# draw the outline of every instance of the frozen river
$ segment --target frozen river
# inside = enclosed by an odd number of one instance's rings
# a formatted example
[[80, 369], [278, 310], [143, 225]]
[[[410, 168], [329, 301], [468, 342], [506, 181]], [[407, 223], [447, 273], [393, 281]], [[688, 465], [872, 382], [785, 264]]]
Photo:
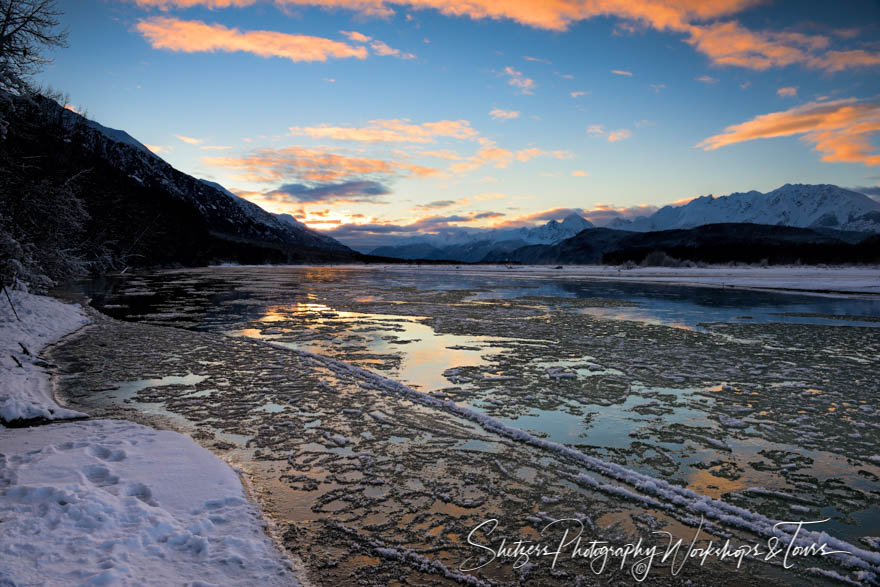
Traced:
[[[852, 558], [811, 560], [790, 571], [765, 563], [740, 570], [751, 577], [832, 573], [858, 573], [879, 565], [880, 505], [880, 371], [880, 300], [590, 279], [377, 268], [219, 267], [132, 275], [79, 285], [100, 311], [129, 324], [106, 320], [54, 352], [67, 373], [58, 391], [73, 404], [113, 414], [136, 411], [188, 432], [252, 474], [265, 508], [278, 523], [285, 544], [328, 584], [352, 573], [368, 581], [389, 579], [404, 564], [412, 581], [461, 579], [454, 574], [469, 552], [463, 538], [481, 519], [496, 518], [514, 535], [533, 533], [552, 519], [576, 518], [612, 543], [664, 529], [687, 538], [704, 515], [715, 538], [765, 539], [773, 520], [830, 520], [817, 528], [859, 550]], [[534, 562], [534, 576], [564, 584], [589, 570]], [[509, 583], [523, 580], [522, 570], [497, 561], [478, 571], [483, 580]], [[688, 570], [694, 574], [722, 572], [727, 562]], [[426, 572], [417, 556], [443, 565]], [[668, 568], [651, 573], [672, 580]]]

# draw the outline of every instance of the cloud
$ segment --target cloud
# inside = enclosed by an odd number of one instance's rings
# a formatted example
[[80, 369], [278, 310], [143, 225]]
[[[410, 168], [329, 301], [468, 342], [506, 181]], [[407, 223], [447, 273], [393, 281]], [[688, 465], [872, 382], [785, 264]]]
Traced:
[[860, 101], [854, 98], [824, 102], [813, 102], [787, 110], [761, 115], [743, 123], [727, 127], [723, 133], [706, 138], [697, 145], [705, 150], [712, 150], [729, 145], [756, 139], [800, 135], [802, 140], [822, 154], [821, 160], [829, 162], [855, 162], [869, 166], [880, 165], [880, 155], [876, 146], [871, 143], [871, 138], [880, 131], [880, 101]]
[[589, 173], [585, 171], [581, 170], [575, 170], [571, 172], [571, 175], [575, 177], [585, 177], [589, 176]]
[[781, 97], [796, 97], [797, 95], [798, 87], [783, 87], [776, 90], [777, 95]]
[[[809, 35], [788, 31], [751, 31], [730, 18], [763, 0], [651, 0], [638, 2], [630, 0], [605, 0], [599, 1], [557, 0], [546, 2], [521, 0], [502, 2], [494, 0], [152, 0], [130, 0], [143, 7], [170, 8], [250, 6], [262, 2], [272, 2], [282, 8], [307, 6], [318, 6], [329, 10], [348, 9], [367, 16], [387, 18], [395, 14], [394, 7], [422, 10], [435, 10], [446, 16], [476, 19], [510, 20], [529, 27], [563, 32], [575, 23], [597, 17], [615, 17], [624, 22], [616, 23], [615, 30], [634, 30], [644, 27], [683, 35], [685, 41], [707, 57], [716, 65], [731, 65], [759, 70], [795, 64], [831, 72], [858, 67], [880, 66], [880, 53], [859, 49], [830, 49], [830, 38], [822, 35]], [[844, 41], [852, 34], [835, 34]]]
[[379, 56], [391, 56], [403, 59], [410, 60], [417, 59], [415, 54], [407, 52], [403, 52], [397, 49], [391, 47], [384, 42], [379, 40], [374, 40], [370, 42], [370, 46], [374, 53]]
[[864, 194], [876, 200], [876, 199], [880, 198], [880, 185], [876, 186], [860, 186], [847, 188], [850, 190]]
[[698, 26], [689, 26], [684, 29], [689, 35], [687, 42], [706, 55], [717, 65], [730, 65], [759, 70], [798, 64], [808, 68], [834, 72], [852, 68], [880, 66], [880, 54], [862, 49], [852, 50], [829, 50], [831, 38], [821, 35], [811, 35], [788, 31], [753, 31], [745, 28], [735, 21], [727, 21]]
[[583, 96], [586, 95], [586, 91], [573, 91], [569, 93], [572, 98], [578, 98]]
[[466, 158], [461, 161], [450, 166], [449, 171], [455, 174], [466, 173], [487, 165], [492, 165], [496, 168], [506, 168], [515, 160], [522, 162], [526, 162], [537, 157], [547, 156], [559, 159], [567, 159], [573, 157], [572, 153], [562, 150], [546, 151], [536, 147], [512, 151], [499, 147], [495, 142], [485, 138], [479, 138], [481, 147], [474, 156]]
[[413, 207], [416, 209], [439, 209], [451, 207], [462, 204], [462, 200], [440, 200], [422, 204]]
[[549, 65], [553, 63], [551, 61], [546, 59], [529, 56], [524, 56], [523, 58], [528, 61], [535, 62], [537, 62]]
[[339, 33], [346, 37], [351, 41], [355, 42], [364, 43], [369, 42], [373, 38], [359, 32], [353, 31], [346, 31], [340, 30]]
[[232, 146], [224, 145], [203, 145], [199, 147], [202, 150], [216, 151], [227, 150], [232, 149]]
[[265, 58], [272, 57], [285, 58], [295, 62], [325, 61], [329, 58], [367, 58], [366, 48], [324, 38], [305, 35], [294, 35], [268, 31], [242, 31], [217, 24], [207, 24], [201, 21], [187, 21], [166, 17], [156, 17], [139, 21], [134, 27], [154, 48], [185, 52], [248, 52]]
[[493, 119], [498, 120], [509, 120], [517, 118], [520, 116], [520, 112], [511, 110], [504, 110], [499, 108], [495, 108], [488, 113]]
[[359, 202], [374, 201], [390, 193], [389, 189], [380, 183], [373, 181], [364, 181], [360, 180], [335, 183], [323, 183], [307, 185], [297, 183], [285, 184], [267, 194], [267, 198], [282, 196], [287, 196], [298, 202], [342, 201]]
[[592, 209], [559, 207], [545, 210], [517, 217], [496, 225], [500, 227], [531, 226], [545, 223], [551, 220], [559, 221], [572, 214], [581, 216], [597, 226], [604, 226], [617, 218], [633, 218], [653, 214], [659, 207], [652, 205], [640, 205], [628, 207], [616, 207], [611, 204], [596, 204]]
[[441, 149], [439, 150], [421, 151], [419, 154], [426, 157], [433, 157], [448, 160], [459, 161], [463, 159], [463, 157], [455, 151], [450, 149]]
[[660, 84], [650, 84], [651, 89], [656, 93], [658, 93], [662, 90], [666, 88], [666, 85], [662, 83], [658, 83]]
[[501, 217], [505, 216], [503, 213], [491, 211], [481, 212], [475, 213], [470, 217], [474, 220], [477, 220], [491, 218]]
[[859, 49], [860, 50], [839, 51], [835, 50], [816, 56], [810, 58], [808, 65], [817, 69], [822, 69], [829, 72], [835, 72], [847, 69], [861, 67], [871, 67], [880, 65], [880, 53], [874, 53]]
[[606, 132], [603, 125], [598, 125], [594, 124], [587, 127], [586, 132], [594, 136], [605, 136], [609, 142], [617, 142], [631, 137], [632, 134], [630, 130], [626, 129], [620, 129]]
[[[551, 2], [472, 0], [465, 2], [458, 0], [270, 0], [280, 7], [297, 7], [303, 5], [319, 6], [329, 9], [348, 9], [370, 16], [389, 17], [394, 14], [393, 6], [402, 6], [414, 9], [434, 9], [447, 16], [465, 16], [475, 19], [511, 20], [534, 28], [563, 31], [576, 22], [599, 16], [615, 16], [648, 24], [662, 30], [681, 26], [689, 20], [704, 20], [731, 14], [758, 2], [755, 0], [655, 0], [648, 2], [634, 2], [630, 0], [606, 0], [602, 2], [583, 2], [576, 0], [562, 0]], [[166, 9], [202, 6], [211, 8], [242, 7], [257, 4], [261, 0], [131, 0], [140, 6]]]
[[526, 162], [532, 159], [540, 156], [546, 153], [538, 148], [527, 148], [529, 149], [524, 149], [517, 152], [516, 155], [517, 160], [522, 162]]
[[704, 75], [699, 77], [695, 78], [695, 80], [703, 83], [710, 84], [714, 84], [719, 82], [719, 79], [706, 75]]
[[616, 69], [615, 70], [611, 70], [611, 73], [622, 76], [631, 77], [633, 76], [632, 72], [624, 70], [620, 70]]
[[470, 122], [465, 120], [443, 120], [418, 124], [414, 124], [408, 119], [379, 119], [369, 121], [365, 127], [346, 127], [323, 125], [308, 127], [289, 127], [289, 134], [295, 136], [308, 136], [312, 138], [374, 143], [383, 142], [418, 143], [432, 143], [439, 137], [462, 139], [474, 139], [479, 134], [470, 126]]
[[293, 179], [311, 182], [337, 182], [352, 179], [360, 179], [372, 175], [388, 178], [404, 176], [426, 177], [440, 174], [440, 170], [398, 161], [348, 156], [332, 153], [325, 150], [300, 147], [289, 147], [280, 149], [261, 149], [241, 157], [203, 157], [204, 164], [236, 170], [240, 173], [239, 179], [258, 182], [283, 181]]
[[155, 154], [159, 154], [163, 152], [166, 152], [170, 150], [168, 147], [156, 145], [145, 144], [144, 146], [146, 146], [149, 150]]
[[203, 142], [206, 139], [196, 138], [190, 137], [182, 135], [175, 135], [175, 137], [184, 142], [193, 145], [197, 145]]
[[510, 66], [506, 66], [503, 71], [503, 74], [508, 76], [508, 85], [518, 88], [521, 93], [526, 94], [533, 94], [537, 86], [533, 79], [524, 76], [523, 73]]
[[473, 232], [474, 228], [467, 228], [459, 225], [465, 225], [489, 218], [503, 216], [503, 214], [493, 211], [484, 211], [443, 216], [431, 215], [418, 218], [406, 223], [394, 222], [380, 222], [352, 223], [344, 224], [325, 233], [351, 245], [372, 248], [388, 242], [388, 237], [430, 233], [462, 233]]

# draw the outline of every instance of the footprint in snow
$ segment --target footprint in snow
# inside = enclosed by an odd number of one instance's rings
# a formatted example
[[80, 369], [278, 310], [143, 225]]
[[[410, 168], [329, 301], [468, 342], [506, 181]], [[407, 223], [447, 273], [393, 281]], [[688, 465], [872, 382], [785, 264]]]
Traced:
[[111, 474], [110, 470], [105, 465], [89, 465], [84, 468], [83, 472], [88, 481], [97, 486], [102, 487], [115, 485], [119, 483], [119, 477]]
[[134, 497], [146, 504], [152, 506], [158, 506], [157, 502], [153, 499], [151, 491], [149, 487], [141, 483], [132, 483], [125, 488], [125, 495]]
[[88, 454], [102, 460], [116, 462], [124, 460], [127, 455], [125, 451], [121, 449], [112, 450], [100, 445], [91, 445], [86, 450], [87, 454]]

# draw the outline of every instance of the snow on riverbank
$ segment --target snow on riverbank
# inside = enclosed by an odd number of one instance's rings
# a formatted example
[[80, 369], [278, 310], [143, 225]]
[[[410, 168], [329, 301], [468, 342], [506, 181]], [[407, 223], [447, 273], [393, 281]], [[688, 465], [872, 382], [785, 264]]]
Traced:
[[[105, 585], [110, 584], [213, 585], [299, 585], [285, 558], [267, 536], [257, 508], [247, 498], [236, 471], [185, 436], [117, 419], [51, 423], [31, 428], [0, 428], [0, 585]], [[52, 396], [49, 377], [37, 355], [46, 346], [89, 322], [81, 308], [46, 297], [10, 291], [18, 319], [4, 295], [0, 303], [0, 417], [8, 423], [15, 420], [59, 420], [87, 415], [57, 406]]]
[[36, 357], [42, 348], [89, 322], [79, 307], [50, 298], [11, 290], [9, 294], [15, 308], [15, 312], [5, 295], [0, 296], [0, 425], [5, 421], [42, 418], [47, 420], [66, 419], [86, 416], [81, 413], [59, 407], [53, 400], [48, 376], [39, 365]]
[[0, 457], [0, 486], [6, 485], [0, 498], [0, 584], [104, 585], [113, 583], [176, 584], [268, 585], [297, 583], [263, 530], [254, 507], [245, 497], [239, 478], [230, 467], [187, 438], [174, 432], [156, 430], [127, 421], [93, 420], [29, 428], [0, 430], [0, 445], [5, 456]]

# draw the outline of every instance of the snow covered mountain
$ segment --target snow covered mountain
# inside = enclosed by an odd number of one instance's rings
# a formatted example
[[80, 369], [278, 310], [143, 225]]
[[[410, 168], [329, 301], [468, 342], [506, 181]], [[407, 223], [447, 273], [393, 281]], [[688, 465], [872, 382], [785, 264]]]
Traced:
[[371, 254], [404, 259], [452, 260], [466, 262], [478, 261], [489, 255], [510, 251], [526, 245], [555, 244], [593, 226], [590, 222], [573, 212], [561, 221], [552, 220], [541, 226], [504, 229], [477, 229], [445, 232], [435, 235], [425, 235], [403, 238], [393, 244], [372, 249]]
[[[38, 289], [86, 274], [141, 267], [197, 266], [226, 262], [254, 264], [278, 263], [348, 262], [365, 259], [363, 255], [285, 216], [274, 215], [212, 183], [201, 181], [176, 169], [125, 132], [103, 126], [59, 105], [56, 101], [39, 95], [0, 101], [0, 116], [5, 124], [0, 153], [6, 185], [17, 188], [0, 192], [0, 265], [19, 282]], [[30, 199], [37, 205], [22, 205]]]
[[880, 203], [862, 194], [832, 185], [787, 184], [768, 193], [753, 192], [735, 193], [717, 198], [710, 195], [697, 198], [683, 205], [667, 205], [651, 215], [630, 220], [618, 219], [609, 224], [607, 228], [641, 232], [691, 228], [714, 223], [747, 223], [833, 229], [866, 232], [880, 232]]
[[61, 113], [68, 136], [64, 142], [80, 146], [86, 151], [97, 156], [124, 173], [140, 187], [150, 191], [163, 192], [193, 207], [205, 222], [205, 227], [211, 234], [233, 242], [244, 243], [248, 246], [268, 246], [277, 251], [285, 250], [297, 257], [299, 252], [289, 250], [291, 246], [304, 250], [327, 251], [357, 255], [354, 251], [330, 237], [312, 230], [287, 215], [275, 215], [264, 210], [257, 205], [239, 197], [214, 182], [196, 179], [175, 169], [124, 131], [106, 127], [67, 109], [62, 109]]

